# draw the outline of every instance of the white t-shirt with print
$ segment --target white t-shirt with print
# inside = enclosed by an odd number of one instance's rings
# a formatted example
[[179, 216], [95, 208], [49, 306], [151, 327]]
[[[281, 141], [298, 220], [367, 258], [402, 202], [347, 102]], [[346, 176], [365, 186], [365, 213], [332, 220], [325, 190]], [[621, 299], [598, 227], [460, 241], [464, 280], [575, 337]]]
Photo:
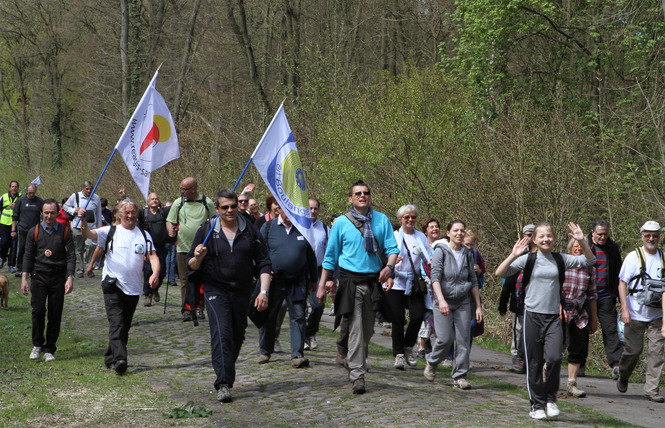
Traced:
[[[637, 302], [635, 294], [628, 294], [627, 299], [627, 303], [631, 319], [639, 321], [648, 322], [663, 317], [662, 309], [658, 308], [652, 308], [647, 306], [641, 305]], [[630, 283], [630, 279], [639, 274], [640, 270], [640, 265], [639, 258], [635, 250], [627, 255], [622, 265], [619, 275], [620, 280], [628, 284], [628, 291], [633, 288], [637, 279]], [[646, 267], [646, 271], [652, 279], [663, 279], [659, 252], [653, 255], [644, 251]], [[641, 283], [637, 288], [641, 290]]]
[[[143, 287], [143, 275], [144, 257], [147, 251], [152, 249], [152, 239], [149, 233], [145, 232], [148, 243], [146, 241], [138, 226], [130, 230], [124, 228], [120, 225], [117, 225], [106, 255], [106, 259], [103, 270], [102, 279], [108, 275], [113, 278], [117, 278], [117, 286], [127, 295], [141, 295]], [[104, 248], [110, 227], [110, 225], [97, 230], [97, 246]]]

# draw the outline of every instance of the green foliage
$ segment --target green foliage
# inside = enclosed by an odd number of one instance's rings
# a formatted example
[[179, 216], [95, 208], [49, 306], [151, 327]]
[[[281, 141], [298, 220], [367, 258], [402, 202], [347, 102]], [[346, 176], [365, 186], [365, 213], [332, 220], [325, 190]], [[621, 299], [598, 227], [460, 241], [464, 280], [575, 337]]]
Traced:
[[184, 418], [209, 417], [213, 414], [213, 410], [208, 410], [203, 406], [195, 406], [194, 401], [190, 401], [184, 406], [175, 408], [169, 413], [162, 414], [166, 418], [177, 419]]

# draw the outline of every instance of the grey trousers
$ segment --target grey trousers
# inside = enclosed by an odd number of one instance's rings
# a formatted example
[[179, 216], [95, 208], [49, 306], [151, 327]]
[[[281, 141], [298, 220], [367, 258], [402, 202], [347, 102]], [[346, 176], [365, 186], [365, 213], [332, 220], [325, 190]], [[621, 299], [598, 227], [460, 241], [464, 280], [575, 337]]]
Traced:
[[623, 351], [622, 344], [619, 339], [617, 324], [616, 298], [606, 298], [597, 300], [597, 313], [598, 319], [602, 332], [603, 341], [605, 354], [609, 365], [613, 367], [619, 363]]
[[364, 377], [367, 371], [366, 360], [368, 353], [368, 345], [374, 332], [374, 323], [375, 317], [371, 295], [371, 290], [368, 284], [356, 284], [354, 300], [353, 311], [350, 317], [348, 317], [349, 326], [348, 345], [348, 350], [346, 357], [349, 368], [349, 378], [351, 382]]
[[664, 351], [665, 338], [661, 336], [662, 321], [662, 317], [649, 322], [631, 320], [630, 324], [626, 324], [624, 328], [624, 351], [619, 364], [619, 375], [621, 379], [628, 379], [633, 371], [640, 358], [643, 348], [644, 334], [646, 333], [648, 342], [646, 359], [647, 363], [644, 390], [645, 394], [650, 395], [655, 395], [659, 393], [659, 383], [660, 377], [665, 360]]
[[523, 360], [524, 356], [523, 333], [522, 334], [523, 315], [519, 315], [515, 313], [513, 315], [513, 335], [511, 343], [511, 353], [512, 357], [518, 358]]
[[443, 361], [448, 355], [450, 347], [455, 343], [455, 363], [452, 372], [452, 378], [455, 379], [466, 376], [469, 368], [470, 342], [469, 344], [470, 331], [471, 307], [469, 298], [467, 297], [458, 301], [447, 301], [451, 312], [446, 316], [442, 315], [438, 307], [438, 301], [434, 301], [434, 310], [433, 311], [436, 340], [432, 347], [432, 352], [426, 356], [427, 361], [432, 365], [436, 365]]
[[76, 273], [83, 273], [86, 271], [90, 256], [87, 251], [86, 240], [83, 236], [80, 230], [81, 229], [73, 228], [71, 230], [75, 248], [76, 258]]

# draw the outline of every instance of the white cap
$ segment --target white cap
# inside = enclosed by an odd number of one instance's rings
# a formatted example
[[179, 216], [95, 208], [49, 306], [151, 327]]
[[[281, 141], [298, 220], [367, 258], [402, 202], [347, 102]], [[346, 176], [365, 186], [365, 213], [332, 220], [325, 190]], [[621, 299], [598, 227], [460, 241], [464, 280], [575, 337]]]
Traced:
[[533, 224], [529, 224], [525, 226], [524, 225], [522, 233], [524, 234], [528, 232], [532, 232], [535, 231], [535, 225]]
[[640, 232], [647, 231], [656, 231], [660, 232], [661, 228], [660, 224], [658, 222], [652, 221], [648, 221], [641, 227]]

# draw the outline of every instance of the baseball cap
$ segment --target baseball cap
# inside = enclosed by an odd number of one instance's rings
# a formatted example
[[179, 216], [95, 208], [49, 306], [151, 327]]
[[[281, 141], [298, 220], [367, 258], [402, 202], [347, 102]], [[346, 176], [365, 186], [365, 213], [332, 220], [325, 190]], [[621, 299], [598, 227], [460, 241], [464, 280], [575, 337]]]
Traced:
[[660, 231], [661, 227], [659, 223], [654, 221], [648, 221], [640, 228], [640, 232], [647, 231]]
[[525, 226], [524, 225], [522, 232], [523, 234], [529, 232], [533, 232], [535, 229], [535, 225], [533, 224], [529, 224]]

